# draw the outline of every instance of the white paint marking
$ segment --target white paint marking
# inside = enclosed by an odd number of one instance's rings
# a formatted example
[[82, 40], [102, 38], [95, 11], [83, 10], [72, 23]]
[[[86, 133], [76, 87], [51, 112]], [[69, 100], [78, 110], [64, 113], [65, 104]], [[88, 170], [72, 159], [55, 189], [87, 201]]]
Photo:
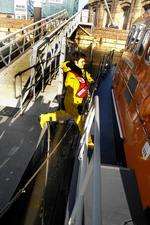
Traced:
[[0, 136], [0, 140], [2, 138], [6, 131], [5, 129]]
[[5, 159], [5, 161], [0, 165], [0, 169], [5, 166], [5, 165], [9, 160], [11, 158], [9, 158]]
[[13, 156], [20, 148], [19, 146], [13, 146], [9, 152], [8, 154], [9, 156]]

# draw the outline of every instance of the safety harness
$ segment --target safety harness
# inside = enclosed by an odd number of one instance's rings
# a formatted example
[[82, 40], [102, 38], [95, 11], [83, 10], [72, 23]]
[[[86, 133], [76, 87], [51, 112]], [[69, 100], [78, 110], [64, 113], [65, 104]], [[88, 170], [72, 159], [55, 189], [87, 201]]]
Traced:
[[[88, 82], [85, 75], [85, 77], [82, 77], [83, 73], [81, 69], [74, 64], [74, 62], [68, 61], [64, 64], [64, 69], [65, 67], [64, 71], [66, 72], [70, 71], [71, 70], [75, 75], [78, 80], [80, 85], [79, 84], [79, 88], [76, 94], [77, 97], [82, 98], [86, 98], [88, 95], [89, 86]], [[69, 70], [68, 69], [69, 67]]]
[[88, 83], [84, 78], [78, 76], [75, 78], [77, 78], [80, 84], [79, 88], [76, 95], [78, 96], [76, 97], [82, 98], [86, 98], [88, 95], [89, 86]]

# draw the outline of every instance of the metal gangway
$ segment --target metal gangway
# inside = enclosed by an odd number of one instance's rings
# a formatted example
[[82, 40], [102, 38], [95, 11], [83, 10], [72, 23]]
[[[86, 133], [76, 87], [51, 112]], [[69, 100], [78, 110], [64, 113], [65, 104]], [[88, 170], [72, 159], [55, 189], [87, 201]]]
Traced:
[[[52, 82], [53, 78], [58, 79], [58, 91], [55, 95], [62, 94], [63, 82], [63, 76], [62, 71], [59, 66], [61, 62], [65, 60], [66, 52], [67, 38], [71, 37], [71, 36], [78, 26], [85, 24], [82, 20], [82, 11], [77, 13], [66, 21], [66, 12], [64, 11], [54, 16], [49, 17], [49, 19], [40, 21], [35, 24], [22, 29], [14, 34], [9, 35], [6, 39], [2, 41], [2, 46], [0, 49], [1, 62], [3, 62], [7, 68], [14, 63], [12, 56], [15, 52], [19, 50], [20, 56], [27, 50], [26, 46], [30, 47], [30, 56], [31, 54], [30, 66], [21, 70], [19, 69], [17, 73], [11, 74], [14, 94], [13, 94], [21, 111], [21, 115], [24, 110], [24, 103], [27, 96], [30, 95], [30, 100], [36, 101], [37, 96], [36, 89], [40, 82], [41, 85], [41, 91], [44, 92], [47, 84]], [[101, 209], [100, 192], [101, 194], [100, 185], [100, 174], [99, 170], [100, 166], [99, 134], [100, 130], [99, 121], [99, 100], [96, 96], [94, 104], [92, 103], [85, 123], [84, 132], [80, 142], [80, 150], [79, 157], [80, 165], [77, 190], [76, 201], [71, 215], [68, 215], [66, 209], [66, 224], [82, 224], [83, 216], [83, 208], [85, 204], [84, 199], [87, 190], [86, 189], [89, 183], [91, 183], [92, 192], [92, 211], [91, 224], [96, 225], [101, 225]], [[87, 145], [88, 139], [94, 119], [95, 126], [94, 131], [95, 147], [90, 162], [87, 156]], [[23, 35], [23, 45], [18, 45], [18, 35]], [[48, 29], [52, 29], [50, 33], [45, 35], [43, 32], [45, 28], [46, 24], [46, 33]], [[9, 54], [4, 57], [4, 53], [7, 48], [9, 48]], [[94, 26], [90, 22], [85, 25]], [[20, 194], [24, 193], [25, 189], [22, 189]], [[13, 50], [14, 44], [17, 50]], [[7, 41], [9, 37], [10, 42]], [[60, 18], [62, 19], [60, 24]], [[42, 133], [45, 133], [45, 129]], [[90, 189], [88, 193], [91, 193]]]

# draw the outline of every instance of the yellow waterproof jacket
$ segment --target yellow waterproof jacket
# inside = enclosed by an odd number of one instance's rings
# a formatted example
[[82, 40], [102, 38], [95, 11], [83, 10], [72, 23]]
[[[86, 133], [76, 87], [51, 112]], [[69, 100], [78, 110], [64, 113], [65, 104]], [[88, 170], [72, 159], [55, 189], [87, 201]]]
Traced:
[[83, 77], [87, 79], [88, 83], [90, 83], [90, 84], [94, 82], [94, 79], [92, 78], [90, 73], [84, 70], [83, 73]]
[[77, 105], [81, 103], [82, 103], [82, 101], [83, 99], [77, 96], [77, 93], [79, 89], [80, 85], [79, 81], [74, 73], [70, 71], [69, 73], [68, 71], [65, 82], [66, 91], [65, 98], [65, 102], [67, 101], [71, 102], [71, 100], [73, 104], [77, 104]]
[[[91, 74], [83, 69], [82, 71], [83, 77], [87, 79], [87, 80], [90, 84], [94, 82], [93, 77], [92, 79]], [[61, 63], [60, 67], [62, 68], [63, 72], [67, 73], [67, 72], [71, 71], [71, 67], [70, 69], [67, 65], [68, 62], [69, 64], [69, 61], [64, 61], [66, 62]]]
[[[84, 98], [81, 98], [76, 95], [79, 89], [80, 85], [79, 81], [76, 76], [74, 72], [65, 64], [68, 62], [65, 62], [61, 64], [61, 69], [62, 67], [63, 71], [67, 73], [66, 75], [65, 84], [66, 90], [64, 102], [65, 107], [65, 111], [59, 110], [61, 111], [53, 112], [54, 113], [41, 114], [40, 119], [40, 124], [42, 128], [43, 128], [46, 123], [47, 122], [51, 120], [52, 121], [64, 120], [70, 118], [74, 119], [74, 120], [78, 125], [80, 132], [82, 132], [85, 118], [80, 115], [79, 115], [77, 106], [82, 103], [83, 99]], [[85, 75], [89, 83], [93, 82], [93, 80], [88, 72], [83, 73], [83, 77], [85, 77]]]
[[[83, 102], [83, 98], [77, 96], [77, 93], [79, 89], [80, 85], [80, 83], [76, 75], [72, 70], [71, 72], [71, 68], [67, 67], [67, 65], [68, 61], [61, 64], [61, 68], [64, 69], [62, 70], [68, 74], [66, 74], [65, 83], [66, 90], [64, 102], [66, 112], [73, 116], [73, 117], [75, 120], [76, 121], [79, 117], [77, 108], [79, 104], [81, 104]], [[83, 74], [83, 77], [87, 76], [86, 77], [86, 78], [90, 84], [91, 83], [94, 81], [91, 76], [86, 70]]]

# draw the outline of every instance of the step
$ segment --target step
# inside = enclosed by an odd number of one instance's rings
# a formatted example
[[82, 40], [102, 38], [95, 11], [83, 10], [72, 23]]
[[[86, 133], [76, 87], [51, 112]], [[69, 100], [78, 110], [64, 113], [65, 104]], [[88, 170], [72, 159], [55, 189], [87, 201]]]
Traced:
[[[113, 166], [102, 165], [100, 173], [101, 173], [101, 196], [99, 199], [97, 196], [97, 204], [99, 200], [101, 203], [101, 209], [100, 216], [102, 219], [102, 225], [144, 225], [146, 224], [144, 220], [141, 203], [136, 182], [135, 176], [132, 170], [126, 168]], [[93, 191], [92, 176], [91, 176], [87, 186], [86, 191], [84, 197], [84, 220], [86, 225], [92, 225], [93, 207], [92, 203], [93, 201]]]
[[107, 166], [103, 166], [101, 167], [102, 175], [102, 217], [103, 225], [123, 225], [126, 221], [126, 224], [130, 224], [143, 225], [145, 224], [142, 212], [142, 207], [139, 194], [135, 176], [133, 171], [129, 169], [123, 167]]

